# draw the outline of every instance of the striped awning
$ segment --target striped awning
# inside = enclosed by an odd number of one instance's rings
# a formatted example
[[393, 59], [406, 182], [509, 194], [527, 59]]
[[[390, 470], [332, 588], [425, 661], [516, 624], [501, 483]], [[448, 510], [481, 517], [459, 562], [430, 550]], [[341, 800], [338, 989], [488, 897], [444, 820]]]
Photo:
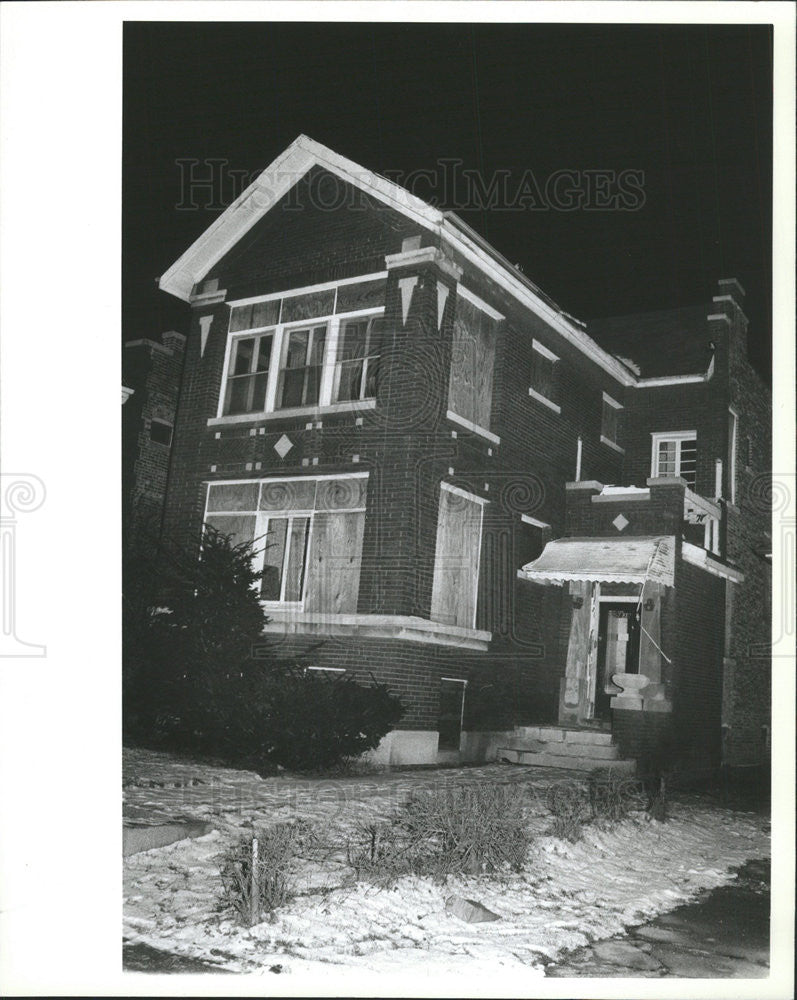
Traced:
[[540, 556], [518, 571], [518, 577], [535, 582], [563, 582], [572, 580], [619, 583], [642, 583], [649, 579], [673, 587], [675, 540], [673, 536], [618, 538], [563, 538], [548, 542]]

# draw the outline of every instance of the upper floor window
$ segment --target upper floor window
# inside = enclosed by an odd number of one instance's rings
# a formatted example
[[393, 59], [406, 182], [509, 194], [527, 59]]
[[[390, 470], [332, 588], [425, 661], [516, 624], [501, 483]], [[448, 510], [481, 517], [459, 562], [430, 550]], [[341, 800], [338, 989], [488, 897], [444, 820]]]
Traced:
[[545, 346], [535, 339], [533, 343], [531, 383], [529, 394], [533, 397], [558, 413], [561, 412], [559, 384], [559, 358]]
[[351, 402], [375, 398], [381, 342], [385, 279], [378, 275], [334, 285], [324, 285], [269, 297], [263, 300], [231, 304], [228, 345], [218, 417], [270, 413], [278, 410], [314, 408], [336, 402]]
[[264, 409], [274, 334], [269, 333], [254, 337], [244, 336], [236, 336], [232, 342], [223, 413], [227, 415], [259, 412]]
[[619, 416], [620, 412], [623, 408], [621, 404], [604, 392], [602, 398], [601, 442], [619, 449], [618, 432]]
[[276, 408], [300, 407], [311, 406], [319, 402], [327, 329], [326, 325], [288, 330], [283, 338], [283, 357], [280, 367], [279, 384]]
[[361, 400], [375, 397], [381, 352], [384, 321], [379, 315], [366, 318], [345, 320], [341, 325], [339, 346], [333, 398], [337, 401]]
[[682, 477], [690, 488], [695, 488], [697, 452], [696, 439], [696, 431], [659, 432], [652, 435], [652, 460], [651, 473], [653, 477], [665, 476]]

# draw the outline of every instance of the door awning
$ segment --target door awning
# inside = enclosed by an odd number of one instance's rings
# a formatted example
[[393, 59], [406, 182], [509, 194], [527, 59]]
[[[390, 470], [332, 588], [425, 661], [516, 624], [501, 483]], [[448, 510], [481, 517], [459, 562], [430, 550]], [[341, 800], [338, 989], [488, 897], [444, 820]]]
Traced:
[[548, 542], [540, 556], [518, 571], [518, 577], [535, 582], [589, 581], [619, 583], [644, 583], [647, 579], [673, 587], [675, 542], [674, 536], [619, 538], [563, 538]]

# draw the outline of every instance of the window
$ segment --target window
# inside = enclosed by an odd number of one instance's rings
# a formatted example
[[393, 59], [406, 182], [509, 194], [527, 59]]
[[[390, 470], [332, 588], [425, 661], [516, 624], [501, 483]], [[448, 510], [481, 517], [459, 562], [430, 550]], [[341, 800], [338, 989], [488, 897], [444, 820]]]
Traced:
[[171, 446], [172, 436], [172, 425], [164, 421], [153, 419], [150, 424], [150, 438], [153, 442], [167, 446]]
[[259, 578], [258, 590], [262, 601], [304, 611], [356, 612], [357, 604], [368, 473], [337, 477], [300, 477], [239, 482], [216, 482], [209, 485], [204, 522], [224, 534], [232, 536], [235, 544], [249, 542], [253, 548], [253, 566]]
[[728, 417], [728, 464], [729, 494], [728, 499], [731, 504], [736, 504], [737, 456], [738, 422], [738, 415], [734, 409], [730, 407]]
[[492, 408], [493, 378], [498, 322], [486, 312], [470, 302], [460, 292], [456, 299], [456, 310], [454, 322], [448, 407], [454, 414], [484, 429], [489, 431]]
[[431, 607], [431, 620], [471, 629], [475, 626], [480, 559], [483, 500], [445, 483], [441, 483]]
[[266, 414], [281, 410], [309, 408], [371, 400], [375, 398], [383, 325], [385, 279], [381, 275], [330, 285], [322, 285], [278, 294], [259, 301], [236, 303], [230, 305], [229, 333], [223, 388], [216, 418], [243, 418], [251, 414]]
[[323, 326], [290, 330], [284, 340], [284, 353], [281, 367], [276, 408], [299, 407], [318, 404], [327, 327]]
[[601, 441], [606, 444], [619, 448], [618, 437], [619, 412], [624, 407], [605, 392], [602, 395], [602, 408]]
[[285, 603], [299, 603], [303, 597], [306, 571], [310, 518], [306, 516], [293, 517], [270, 517], [265, 519], [266, 538], [261, 583], [261, 596], [263, 600]]
[[561, 409], [559, 403], [559, 358], [543, 345], [535, 339], [533, 343], [531, 386], [529, 390], [530, 395], [558, 413]]
[[372, 317], [344, 321], [341, 326], [334, 399], [338, 401], [359, 400], [376, 397], [377, 382], [384, 324], [382, 317]]
[[690, 488], [694, 488], [696, 481], [696, 466], [697, 452], [695, 431], [681, 431], [677, 432], [657, 433], [652, 434], [653, 447], [651, 474], [654, 477], [665, 476], [683, 478]]
[[233, 339], [223, 413], [227, 415], [258, 412], [264, 411], [273, 340], [273, 334], [269, 333], [254, 337], [237, 337]]

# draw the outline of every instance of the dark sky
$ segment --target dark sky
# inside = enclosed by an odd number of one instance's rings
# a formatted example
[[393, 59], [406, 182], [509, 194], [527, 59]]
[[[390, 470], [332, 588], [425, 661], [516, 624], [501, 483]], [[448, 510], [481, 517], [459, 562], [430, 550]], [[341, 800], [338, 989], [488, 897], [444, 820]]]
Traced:
[[[459, 214], [567, 311], [582, 319], [687, 305], [710, 299], [719, 277], [737, 277], [746, 289], [752, 361], [768, 376], [771, 338], [771, 226], [772, 110], [771, 35], [768, 26], [705, 26], [212, 23], [128, 23], [125, 27], [123, 201], [123, 337], [155, 336], [167, 328], [187, 329], [188, 308], [155, 288], [155, 279], [190, 245], [242, 188], [227, 174], [215, 206], [207, 192], [197, 192], [195, 210], [181, 208], [181, 160], [221, 160], [250, 180], [302, 132], [377, 173], [405, 176], [424, 168], [442, 179], [418, 181], [415, 193]], [[504, 170], [510, 195], [530, 170], [545, 196], [545, 183], [556, 171], [577, 171], [580, 184], [588, 170], [642, 171], [645, 204], [633, 211], [541, 210], [508, 201], [500, 211], [480, 208], [464, 187], [443, 184], [441, 161], [456, 159], [488, 181]]]

